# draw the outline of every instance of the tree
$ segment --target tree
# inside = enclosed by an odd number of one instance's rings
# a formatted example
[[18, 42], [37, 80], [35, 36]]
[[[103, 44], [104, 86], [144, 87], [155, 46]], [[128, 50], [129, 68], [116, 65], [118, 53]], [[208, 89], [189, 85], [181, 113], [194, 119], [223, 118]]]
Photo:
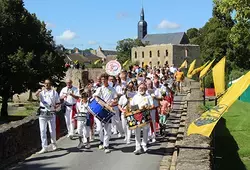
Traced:
[[50, 77], [53, 80], [58, 81], [63, 77], [65, 68], [64, 67], [64, 57], [62, 55], [57, 49], [50, 31], [46, 29], [44, 22], [39, 21], [34, 14], [30, 14], [24, 7], [23, 1], [19, 0], [1, 0], [0, 3], [0, 75], [0, 96], [2, 96], [2, 101], [1, 116], [6, 117], [8, 116], [7, 107], [8, 106], [7, 101], [13, 94], [25, 92], [28, 89], [34, 89], [38, 86], [38, 82]]
[[118, 55], [117, 53], [117, 58], [118, 60], [121, 64], [125, 62], [126, 60], [130, 60], [131, 56], [131, 51], [133, 47], [144, 46], [146, 45], [144, 44], [138, 39], [134, 39], [128, 38], [129, 39], [124, 39], [117, 42], [117, 46], [116, 48]]
[[246, 69], [249, 69], [250, 65], [250, 55], [249, 57], [250, 49], [250, 18], [250, 1], [248, 0], [214, 0], [215, 5], [216, 3], [218, 13], [227, 14], [227, 13], [231, 14], [230, 16], [232, 17], [235, 23], [231, 29], [230, 33], [229, 34], [229, 40], [232, 45], [231, 46], [231, 52], [232, 54], [230, 59], [235, 61], [234, 62], [234, 67]]

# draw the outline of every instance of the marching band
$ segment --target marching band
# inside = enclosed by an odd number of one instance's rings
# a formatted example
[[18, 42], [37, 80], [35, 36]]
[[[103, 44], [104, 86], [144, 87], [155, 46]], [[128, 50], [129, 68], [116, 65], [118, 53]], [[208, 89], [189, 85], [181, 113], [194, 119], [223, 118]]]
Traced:
[[[120, 138], [124, 138], [124, 142], [128, 145], [131, 144], [132, 133], [134, 134], [135, 144], [134, 154], [138, 155], [147, 152], [147, 146], [150, 141], [153, 143], [157, 140], [157, 135], [163, 135], [163, 129], [170, 111], [172, 107], [174, 94], [181, 91], [181, 82], [185, 79], [180, 69], [174, 69], [167, 66], [160, 68], [150, 68], [148, 67], [144, 69], [136, 65], [128, 71], [124, 70], [119, 70], [119, 64], [112, 62], [116, 65], [109, 64], [109, 70], [98, 77], [96, 82], [91, 81], [82, 89], [72, 86], [72, 80], [67, 78], [66, 83], [67, 86], [62, 89], [59, 95], [55, 90], [52, 90], [50, 80], [45, 80], [43, 91], [38, 89], [37, 94], [40, 101], [40, 106], [38, 111], [42, 149], [39, 153], [44, 153], [50, 151], [54, 151], [57, 149], [56, 140], [56, 127], [55, 122], [56, 112], [61, 109], [60, 113], [64, 113], [69, 138], [78, 137], [79, 141], [77, 148], [81, 148], [90, 149], [95, 132], [99, 134], [99, 149], [109, 154], [111, 150], [109, 143], [112, 133]], [[48, 146], [46, 133], [47, 128], [48, 123], [51, 136], [51, 150]], [[112, 68], [117, 70], [112, 73]], [[143, 135], [141, 140], [141, 131]], [[160, 133], [157, 133], [158, 129]]]

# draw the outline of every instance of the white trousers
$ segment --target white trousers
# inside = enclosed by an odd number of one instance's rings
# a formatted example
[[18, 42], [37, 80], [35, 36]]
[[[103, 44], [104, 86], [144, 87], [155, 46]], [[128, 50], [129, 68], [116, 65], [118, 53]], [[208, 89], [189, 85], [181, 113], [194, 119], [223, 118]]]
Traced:
[[109, 147], [109, 140], [111, 136], [111, 123], [102, 124], [100, 120], [96, 119], [96, 123], [99, 131], [98, 130], [99, 134], [100, 140], [103, 144], [104, 147]]
[[156, 110], [154, 109], [150, 111], [151, 118], [153, 126], [153, 128], [154, 132], [151, 131], [151, 128], [149, 128], [149, 136], [153, 139], [155, 139], [156, 129]]
[[115, 114], [111, 119], [112, 124], [111, 125], [111, 129], [112, 127], [111, 131], [115, 133], [117, 133], [117, 130], [120, 134], [124, 134], [123, 128], [122, 127], [122, 123], [120, 117], [119, 110], [118, 106], [113, 107], [114, 111], [115, 109]]
[[43, 148], [47, 148], [48, 144], [47, 135], [47, 125], [49, 125], [49, 130], [51, 138], [51, 143], [56, 143], [56, 121], [55, 123], [56, 119], [54, 114], [52, 118], [47, 118], [39, 117], [40, 137], [41, 135], [41, 144]]
[[87, 138], [90, 137], [90, 127], [85, 125], [86, 124], [82, 121], [77, 121], [77, 128], [79, 136]]
[[[147, 146], [148, 130], [149, 125], [147, 125], [143, 127], [142, 128], [138, 127], [135, 129], [135, 137], [136, 143], [135, 141], [136, 146], [136, 150], [140, 150], [142, 145], [143, 148], [146, 148]], [[143, 137], [141, 142], [141, 136], [140, 138], [141, 134], [141, 128], [143, 131]]]
[[68, 135], [74, 135], [74, 128], [75, 126], [74, 119], [72, 119], [72, 107], [68, 106], [66, 107], [65, 120], [68, 132]]
[[122, 122], [122, 126], [124, 131], [125, 137], [126, 140], [127, 138], [127, 142], [130, 142], [131, 136], [131, 130], [130, 130], [128, 125], [127, 122], [127, 121], [124, 116], [124, 114], [123, 112], [121, 116]]

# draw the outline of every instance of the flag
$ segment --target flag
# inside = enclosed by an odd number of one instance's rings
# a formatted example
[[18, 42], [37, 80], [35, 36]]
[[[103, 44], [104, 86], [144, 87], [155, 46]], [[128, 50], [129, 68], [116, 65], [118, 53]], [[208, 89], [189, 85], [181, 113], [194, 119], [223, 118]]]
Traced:
[[195, 64], [196, 63], [196, 59], [190, 64], [187, 75], [188, 78], [192, 78], [191, 72], [194, 70]]
[[186, 67], [187, 65], [187, 60], [185, 60], [181, 65], [179, 68], [181, 69]]
[[209, 70], [211, 66], [215, 60], [215, 59], [209, 63], [200, 73], [199, 78], [201, 79]]
[[214, 84], [216, 96], [218, 96], [224, 92], [225, 90], [225, 67], [226, 57], [224, 57], [213, 67], [212, 71]]
[[125, 67], [129, 61], [130, 60], [126, 60], [123, 64], [122, 66]]
[[220, 103], [202, 114], [199, 118], [194, 121], [189, 125], [187, 134], [189, 135], [194, 134], [198, 134], [209, 137], [218, 121], [228, 109], [238, 98], [248, 87], [250, 84], [250, 70], [248, 73], [237, 82], [233, 84], [223, 96], [219, 102]]
[[207, 62], [203, 65], [202, 66], [195, 69], [191, 72], [191, 74], [192, 76], [202, 71], [206, 66], [209, 62], [210, 61]]
[[95, 61], [94, 64], [95, 65], [101, 61], [101, 59], [99, 59]]

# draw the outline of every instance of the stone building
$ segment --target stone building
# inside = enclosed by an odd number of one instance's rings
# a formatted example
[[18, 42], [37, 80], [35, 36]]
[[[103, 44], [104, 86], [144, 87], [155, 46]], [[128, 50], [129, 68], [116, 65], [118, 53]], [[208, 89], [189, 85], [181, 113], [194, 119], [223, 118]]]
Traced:
[[189, 40], [185, 32], [170, 33], [160, 34], [147, 34], [147, 23], [145, 20], [144, 10], [143, 7], [140, 16], [140, 20], [138, 23], [138, 39], [142, 41], [146, 46], [144, 47], [136, 47], [132, 48], [131, 54], [131, 58], [132, 62], [138, 62], [141, 66], [145, 65], [154, 66], [162, 66], [166, 64], [173, 64], [178, 67], [186, 58], [188, 62], [194, 61], [192, 60], [197, 59], [197, 63], [199, 64], [200, 49], [198, 45], [190, 44]]
[[[139, 62], [140, 66], [147, 65], [152, 67], [157, 66], [164, 66], [165, 64], [169, 64], [169, 65], [173, 64], [176, 66], [180, 66], [185, 59], [187, 59], [189, 63], [198, 57], [199, 57], [200, 53], [200, 49], [198, 45], [186, 44], [159, 44], [154, 45], [150, 45], [143, 47], [138, 47], [132, 48], [132, 61], [135, 62], [135, 61]], [[196, 62], [199, 63], [199, 61]]]
[[111, 60], [115, 60], [117, 56], [117, 52], [112, 50], [104, 50], [99, 46], [97, 50], [91, 50], [91, 53], [103, 59], [103, 61], [106, 61], [107, 62]]

